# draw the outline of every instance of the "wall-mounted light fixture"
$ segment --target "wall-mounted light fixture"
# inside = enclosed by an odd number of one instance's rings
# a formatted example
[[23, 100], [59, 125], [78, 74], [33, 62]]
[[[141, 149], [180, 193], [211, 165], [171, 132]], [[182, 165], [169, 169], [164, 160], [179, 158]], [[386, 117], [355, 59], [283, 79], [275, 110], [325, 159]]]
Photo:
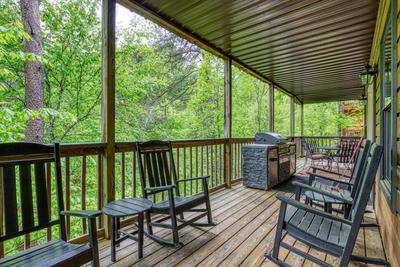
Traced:
[[372, 82], [374, 78], [377, 74], [377, 68], [374, 66], [373, 68], [371, 65], [367, 64], [368, 65], [365, 65], [362, 71], [359, 76], [360, 76], [361, 82], [363, 86], [368, 86]]

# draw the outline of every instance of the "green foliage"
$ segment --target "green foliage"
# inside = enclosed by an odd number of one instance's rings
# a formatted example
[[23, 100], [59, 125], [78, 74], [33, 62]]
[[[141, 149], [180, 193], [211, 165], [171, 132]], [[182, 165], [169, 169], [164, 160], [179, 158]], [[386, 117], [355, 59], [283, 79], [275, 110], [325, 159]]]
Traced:
[[308, 104], [304, 106], [304, 134], [307, 136], [335, 136], [340, 135], [339, 129], [344, 128], [350, 124], [353, 119], [348, 117], [341, 113], [339, 113], [338, 104], [337, 102], [331, 102], [327, 103]]
[[187, 116], [185, 120], [186, 124], [186, 130], [192, 138], [218, 138], [223, 137], [224, 113], [224, 91], [223, 68], [223, 62], [205, 51], [202, 51], [203, 59], [201, 62], [198, 72], [198, 79], [195, 86], [196, 91], [188, 103]]
[[120, 44], [116, 57], [117, 73], [116, 136], [117, 140], [170, 139], [217, 137], [223, 137], [223, 61], [157, 26], [153, 24], [143, 24], [143, 20], [132, 20], [129, 29], [120, 29], [117, 34]]
[[275, 131], [288, 136], [290, 133], [290, 97], [281, 91], [275, 90], [274, 95], [274, 108], [275, 114], [274, 121], [275, 119], [274, 125], [274, 129]]
[[46, 74], [45, 81], [45, 107], [60, 112], [69, 112], [67, 121], [64, 116], [50, 116], [46, 121], [45, 133], [47, 142], [58, 140], [65, 142], [86, 142], [100, 141], [100, 125], [101, 69], [101, 32], [100, 21], [96, 12], [99, 6], [99, 0], [87, 0], [83, 2], [78, 0], [56, 1], [45, 0], [41, 2], [41, 13], [43, 37], [43, 49], [47, 63], [45, 67]]
[[268, 99], [269, 85], [234, 67], [232, 74], [232, 91], [233, 97], [232, 110], [233, 120], [232, 124], [234, 137], [250, 137], [254, 136], [256, 132], [264, 131], [268, 131]]
[[23, 102], [17, 92], [23, 90], [23, 76], [21, 76], [24, 60], [32, 57], [23, 52], [22, 40], [29, 38], [23, 29], [23, 26], [20, 20], [19, 9], [18, 5], [13, 0], [5, 0], [0, 3], [0, 126], [0, 142], [11, 141], [18, 141], [23, 140], [24, 136], [25, 122], [28, 114], [24, 112]]

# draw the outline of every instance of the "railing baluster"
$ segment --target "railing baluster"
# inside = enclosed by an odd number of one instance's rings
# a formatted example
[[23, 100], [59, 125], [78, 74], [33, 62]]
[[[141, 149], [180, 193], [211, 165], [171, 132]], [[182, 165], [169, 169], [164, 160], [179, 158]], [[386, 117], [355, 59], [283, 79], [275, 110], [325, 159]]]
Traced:
[[211, 181], [212, 181], [211, 183], [211, 187], [214, 187], [215, 185], [215, 179], [214, 170], [213, 157], [214, 159], [213, 154], [213, 145], [210, 145], [210, 169]]
[[223, 184], [222, 183], [221, 178], [221, 167], [220, 152], [221, 148], [220, 150], [220, 145], [216, 145], [216, 156], [217, 168], [218, 166], [217, 170], [218, 184], [219, 185]]
[[[71, 158], [67, 157], [65, 159], [65, 178], [66, 180], [65, 185], [66, 183], [65, 191], [66, 195], [65, 196], [66, 199], [65, 204], [66, 210], [70, 210], [70, 202], [71, 198], [70, 191], [70, 159]], [[68, 216], [66, 216], [66, 226], [67, 238], [70, 239], [70, 229], [71, 231], [70, 217]]]
[[236, 160], [237, 174], [237, 179], [238, 179], [242, 178], [240, 176], [240, 154], [241, 144], [239, 143], [236, 144], [237, 148]]
[[[86, 156], [82, 156], [81, 171], [81, 184], [82, 188], [81, 193], [81, 206], [82, 210], [86, 210], [86, 179], [87, 161]], [[82, 230], [83, 234], [86, 234], [87, 232], [86, 219], [82, 219]]]
[[224, 156], [223, 152], [224, 146], [222, 143], [220, 146], [220, 156], [219, 154], [220, 162], [220, 179], [222, 185], [224, 182], [223, 172], [224, 160]]
[[[183, 179], [186, 179], [187, 178], [186, 173], [187, 166], [186, 165], [186, 147], [183, 147]], [[184, 182], [184, 196], [188, 195], [187, 194], [187, 184], [185, 180]]]
[[[196, 146], [195, 149], [195, 171], [196, 169], [195, 174], [196, 175], [194, 176], [199, 177], [199, 173], [198, 168], [199, 167], [198, 160], [198, 146]], [[195, 193], [198, 193], [198, 180], [196, 180], [195, 183], [195, 189], [196, 187]]]
[[213, 167], [214, 183], [214, 187], [217, 186], [218, 186], [218, 173], [217, 156], [217, 145], [213, 145], [213, 161], [212, 163]]
[[[48, 208], [49, 218], [52, 218], [51, 213], [51, 174], [51, 163], [46, 163], [46, 178], [47, 196]], [[51, 227], [48, 227], [46, 231], [47, 241], [50, 241], [52, 238], [52, 231]]]
[[[189, 177], [192, 178], [193, 176], [192, 161], [193, 161], [192, 158], [193, 157], [192, 150], [192, 146], [188, 149], [190, 149], [189, 152], [190, 156], [189, 154], [189, 173], [190, 173]], [[190, 195], [193, 195], [192, 188], [193, 190], [193, 181], [191, 181], [190, 184]]]
[[239, 165], [238, 163], [239, 175], [238, 173], [239, 178], [243, 178], [242, 175], [242, 150], [243, 144], [239, 144], [239, 152], [238, 159]]
[[[200, 160], [201, 158], [201, 165], [200, 163], [201, 169], [200, 167], [201, 175], [202, 176], [204, 176], [204, 148], [205, 147], [201, 146], [201, 155]], [[196, 184], [197, 188], [197, 192], [199, 192], [198, 184]]]
[[124, 198], [125, 198], [125, 152], [122, 152], [121, 155], [121, 197]]
[[[206, 171], [207, 175], [210, 175], [209, 168], [209, 147], [207, 144], [206, 149]], [[212, 186], [212, 176], [210, 176], [210, 179], [209, 186], [213, 187]]]
[[[96, 172], [97, 170], [96, 178], [97, 176], [97, 209], [101, 210], [103, 207], [103, 198], [102, 194], [103, 190], [103, 179], [102, 162], [102, 158], [100, 154], [97, 156], [96, 162], [97, 162], [96, 166], [97, 168]], [[99, 228], [103, 228], [104, 222], [104, 216], [100, 216], [99, 219]]]
[[133, 152], [132, 155], [132, 197], [136, 198], [136, 192], [137, 178], [136, 171], [137, 173], [136, 164], [136, 152]]
[[236, 178], [238, 179], [240, 178], [239, 169], [239, 145], [237, 142], [236, 147]]
[[[176, 164], [175, 169], [176, 167], [177, 178], [178, 180], [181, 179], [180, 170], [180, 157], [179, 148], [176, 148]], [[178, 186], [180, 187], [180, 185], [181, 184], [175, 185], [178, 187]], [[179, 188], [179, 190], [180, 189], [182, 188]]]
[[215, 146], [215, 159], [216, 173], [215, 171], [216, 175], [216, 185], [220, 185], [221, 183], [220, 178], [220, 174], [219, 157], [219, 146], [217, 143]]

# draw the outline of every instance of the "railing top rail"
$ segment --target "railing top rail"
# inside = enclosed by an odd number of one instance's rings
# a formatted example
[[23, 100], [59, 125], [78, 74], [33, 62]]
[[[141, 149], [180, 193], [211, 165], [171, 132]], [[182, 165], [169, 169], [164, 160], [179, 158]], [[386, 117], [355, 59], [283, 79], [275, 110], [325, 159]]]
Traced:
[[[211, 145], [226, 144], [229, 140], [231, 144], [244, 143], [251, 143], [255, 141], [255, 137], [245, 137], [243, 138], [233, 138], [229, 139], [225, 138], [216, 138], [194, 139], [190, 139], [172, 140], [172, 144], [174, 148], [194, 147]], [[104, 153], [104, 148], [106, 144], [101, 142], [96, 142], [92, 143], [85, 143], [63, 144], [60, 145], [61, 149], [61, 156], [66, 157], [80, 156], [91, 155], [98, 155]], [[307, 139], [358, 139], [361, 137], [335, 136], [288, 136], [288, 138]], [[116, 152], [122, 152], [135, 151], [136, 147], [135, 142], [116, 142], [115, 149]]]
[[[214, 139], [206, 139], [178, 140], [171, 140], [173, 148], [193, 147], [200, 146], [210, 145], [225, 144], [228, 140], [224, 138], [216, 138]], [[117, 142], [116, 145], [116, 152], [136, 151], [136, 142]]]
[[[80, 156], [91, 155], [98, 155], [103, 153], [106, 144], [101, 142], [94, 142], [92, 143], [84, 143], [62, 144], [60, 145], [61, 149], [61, 156], [66, 157]], [[210, 138], [206, 139], [190, 139], [172, 140], [172, 144], [174, 148], [193, 147], [211, 145], [226, 144], [229, 139], [225, 138]], [[126, 142], [116, 142], [115, 148], [115, 152], [121, 152], [136, 151], [136, 142], [132, 141]], [[232, 138], [230, 143], [243, 143], [254, 142], [254, 138]]]
[[94, 155], [98, 155], [103, 153], [104, 152], [104, 148], [106, 144], [98, 142], [99, 143], [83, 143], [65, 144], [61, 144], [60, 147], [61, 157], [75, 156]]
[[289, 138], [301, 138], [318, 139], [359, 139], [362, 137], [354, 136], [289, 136]]
[[255, 138], [253, 137], [248, 137], [244, 138], [233, 138], [231, 139], [231, 143], [250, 143], [255, 141]]

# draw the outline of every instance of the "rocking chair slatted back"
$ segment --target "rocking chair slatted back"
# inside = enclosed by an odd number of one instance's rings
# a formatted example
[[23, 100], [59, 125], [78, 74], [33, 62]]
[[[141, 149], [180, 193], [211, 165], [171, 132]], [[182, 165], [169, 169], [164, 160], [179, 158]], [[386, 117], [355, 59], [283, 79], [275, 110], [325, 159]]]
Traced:
[[[366, 168], [367, 160], [369, 156], [371, 143], [370, 140], [364, 139], [361, 144], [357, 154], [355, 157], [355, 162], [352, 173], [350, 179], [350, 180], [353, 184], [353, 189], [358, 188], [359, 182], [361, 179], [358, 178], [363, 177]], [[355, 195], [356, 190], [352, 190], [351, 195], [353, 198]]]
[[336, 155], [336, 159], [337, 157], [339, 163], [349, 163], [354, 153], [355, 147], [356, 149], [357, 144], [356, 142], [344, 141], [340, 143], [340, 148], [337, 153]]
[[360, 225], [361, 223], [369, 197], [369, 193], [371, 192], [375, 179], [375, 175], [376, 175], [379, 164], [382, 154], [383, 147], [375, 143], [372, 144], [368, 154], [368, 157], [366, 161], [366, 167], [361, 179], [358, 179], [360, 184], [355, 188], [357, 188], [355, 193], [354, 202], [351, 209], [349, 218], [352, 220], [359, 220]]
[[63, 199], [59, 147], [58, 143], [53, 146], [29, 143], [9, 143], [5, 144], [0, 144], [0, 176], [3, 181], [2, 202], [4, 206], [4, 232], [0, 236], [0, 241], [4, 241], [18, 236], [39, 230], [57, 224], [61, 224], [61, 239], [66, 240], [66, 235], [63, 217], [61, 214], [56, 220], [51, 220], [48, 198], [47, 199], [48, 192], [46, 184], [46, 171], [45, 164], [51, 162], [55, 162], [56, 172], [57, 198], [59, 211], [63, 210]]
[[[153, 140], [148, 142], [137, 143], [138, 160], [139, 170], [141, 174], [140, 176], [143, 189], [147, 187], [155, 187], [171, 185], [177, 180], [177, 176], [175, 167], [174, 162], [171, 142], [168, 142]], [[146, 197], [148, 193], [144, 189], [142, 194]]]

